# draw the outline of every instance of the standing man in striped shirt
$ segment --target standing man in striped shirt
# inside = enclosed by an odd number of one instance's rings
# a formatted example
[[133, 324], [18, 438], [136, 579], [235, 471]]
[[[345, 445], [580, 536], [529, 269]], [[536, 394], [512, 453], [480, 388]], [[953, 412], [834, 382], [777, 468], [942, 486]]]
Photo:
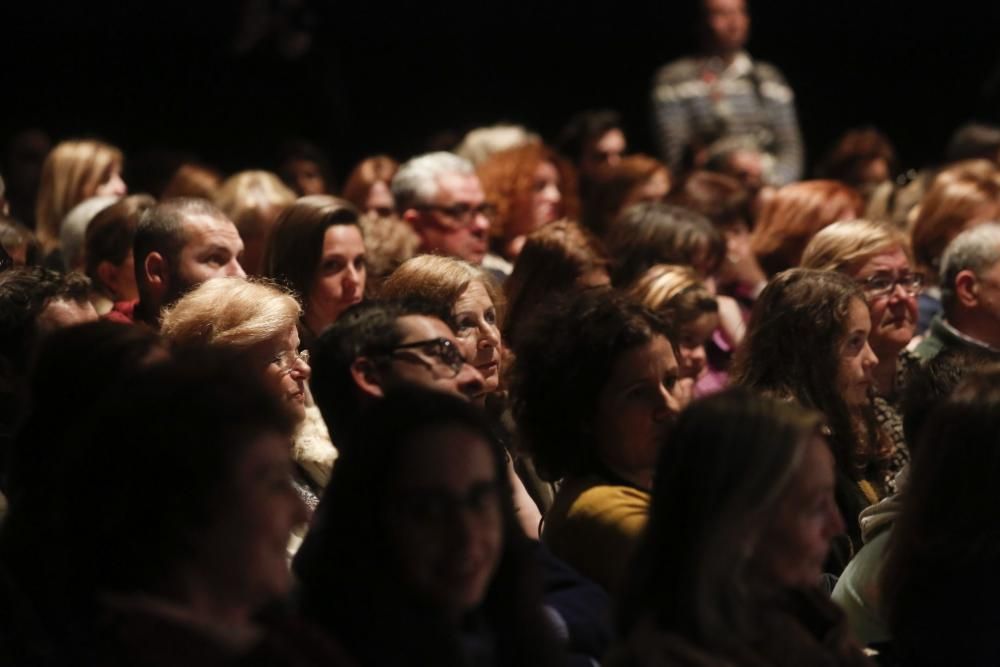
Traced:
[[764, 181], [776, 186], [800, 179], [803, 166], [802, 142], [794, 107], [793, 92], [777, 69], [766, 63], [753, 61], [744, 48], [751, 26], [745, 0], [700, 0], [703, 52], [670, 63], [660, 69], [655, 76], [652, 94], [655, 133], [665, 160], [674, 171], [703, 166], [711, 155], [717, 162], [720, 146], [737, 146], [741, 152], [754, 151], [759, 155]]

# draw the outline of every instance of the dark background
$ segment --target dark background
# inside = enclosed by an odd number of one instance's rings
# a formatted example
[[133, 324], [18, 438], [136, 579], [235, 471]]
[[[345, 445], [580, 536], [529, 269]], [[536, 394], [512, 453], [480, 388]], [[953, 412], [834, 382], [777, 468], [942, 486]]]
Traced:
[[[575, 110], [609, 106], [623, 112], [632, 149], [652, 151], [647, 124], [648, 85], [655, 68], [695, 47], [691, 2], [570, 1], [489, 3], [413, 1], [251, 0], [270, 11], [272, 27], [283, 22], [312, 36], [311, 46], [300, 58], [283, 57], [273, 35], [240, 52], [236, 47], [246, 3], [236, 0], [161, 3], [121, 0], [122, 4], [3, 0], [0, 12], [0, 64], [4, 93], [0, 116], [0, 142], [23, 127], [40, 126], [57, 139], [94, 134], [120, 146], [129, 154], [162, 147], [190, 151], [226, 170], [270, 165], [276, 144], [285, 137], [306, 137], [326, 149], [341, 177], [359, 158], [381, 151], [403, 158], [424, 149], [433, 135], [503, 120], [523, 123], [550, 138]], [[907, 167], [936, 161], [951, 130], [972, 117], [996, 122], [1000, 103], [1000, 2], [888, 3], [876, 1], [757, 0], [752, 6], [751, 54], [778, 65], [793, 86], [811, 165], [841, 131], [853, 126], [872, 123], [889, 134]]]

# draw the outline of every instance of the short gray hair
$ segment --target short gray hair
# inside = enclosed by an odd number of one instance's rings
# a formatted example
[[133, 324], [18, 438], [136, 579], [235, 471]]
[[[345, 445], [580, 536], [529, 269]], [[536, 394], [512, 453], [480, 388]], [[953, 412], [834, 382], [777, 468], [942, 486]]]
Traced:
[[940, 275], [941, 281], [941, 298], [942, 306], [946, 314], [952, 309], [955, 297], [955, 280], [959, 272], [966, 270], [972, 271], [977, 277], [1000, 261], [1000, 223], [993, 222], [979, 225], [960, 234], [951, 241], [942, 255]]
[[465, 175], [476, 174], [473, 165], [467, 160], [449, 152], [439, 151], [418, 156], [404, 163], [392, 179], [391, 190], [396, 202], [397, 209], [400, 213], [419, 204], [429, 203], [437, 195], [439, 187], [438, 180], [442, 176], [455, 173]]

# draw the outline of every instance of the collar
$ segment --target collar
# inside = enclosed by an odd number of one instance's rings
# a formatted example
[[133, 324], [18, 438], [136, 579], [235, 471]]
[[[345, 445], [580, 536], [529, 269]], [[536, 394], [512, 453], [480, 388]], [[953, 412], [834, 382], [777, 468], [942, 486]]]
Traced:
[[752, 60], [746, 51], [740, 51], [728, 66], [723, 67], [721, 59], [716, 56], [709, 56], [702, 59], [702, 67], [708, 68], [716, 72], [719, 79], [735, 80], [747, 76], [752, 72], [754, 65]]
[[968, 336], [951, 325], [942, 315], [938, 322], [942, 330], [951, 336], [970, 346], [974, 347], [996, 354], [1000, 354], [1000, 348], [997, 348], [975, 338]]

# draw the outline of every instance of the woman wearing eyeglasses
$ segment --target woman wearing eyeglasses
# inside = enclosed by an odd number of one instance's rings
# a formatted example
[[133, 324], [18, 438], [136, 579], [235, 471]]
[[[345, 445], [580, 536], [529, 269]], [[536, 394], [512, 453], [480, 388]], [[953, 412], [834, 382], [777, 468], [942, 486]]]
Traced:
[[820, 231], [811, 241], [804, 252], [802, 262], [804, 268], [838, 271], [854, 279], [861, 287], [867, 302], [871, 319], [870, 347], [879, 360], [871, 372], [875, 382], [873, 405], [880, 426], [892, 440], [894, 449], [889, 465], [890, 489], [895, 487], [893, 479], [910, 458], [904, 439], [899, 404], [905, 378], [914, 358], [902, 353], [915, 334], [917, 323], [917, 297], [923, 284], [923, 275], [915, 272], [912, 252], [904, 235], [886, 224], [864, 220], [840, 221]]
[[184, 296], [164, 313], [161, 330], [165, 338], [179, 344], [203, 344], [228, 348], [243, 356], [252, 367], [259, 370], [267, 386], [282, 399], [298, 425], [293, 444], [293, 453], [297, 466], [296, 486], [309, 508], [315, 508], [318, 497], [328, 481], [337, 452], [330, 440], [318, 410], [312, 403], [306, 383], [311, 374], [308, 351], [299, 351], [298, 321], [302, 310], [293, 296], [267, 283], [249, 281], [242, 278], [222, 278], [205, 282]]

